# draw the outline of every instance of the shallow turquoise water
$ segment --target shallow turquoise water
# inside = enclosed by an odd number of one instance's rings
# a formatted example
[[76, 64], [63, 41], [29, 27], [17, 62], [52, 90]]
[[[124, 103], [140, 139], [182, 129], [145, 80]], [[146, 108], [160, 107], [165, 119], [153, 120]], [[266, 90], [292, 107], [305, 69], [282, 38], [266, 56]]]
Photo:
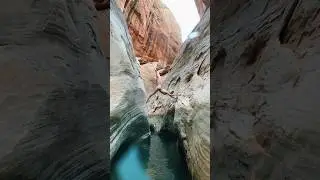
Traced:
[[126, 180], [131, 180], [133, 176], [140, 180], [150, 180], [150, 177], [147, 176], [144, 168], [139, 159], [139, 151], [138, 146], [133, 146], [125, 155], [123, 159], [119, 160], [116, 170], [119, 177], [119, 179]]
[[186, 163], [178, 147], [178, 142], [176, 138], [173, 138], [168, 135], [164, 135], [160, 136], [156, 135], [151, 135], [149, 138], [145, 139], [138, 143], [131, 145], [125, 150], [120, 150], [120, 151], [112, 165], [112, 180], [191, 180], [190, 175], [187, 169]]

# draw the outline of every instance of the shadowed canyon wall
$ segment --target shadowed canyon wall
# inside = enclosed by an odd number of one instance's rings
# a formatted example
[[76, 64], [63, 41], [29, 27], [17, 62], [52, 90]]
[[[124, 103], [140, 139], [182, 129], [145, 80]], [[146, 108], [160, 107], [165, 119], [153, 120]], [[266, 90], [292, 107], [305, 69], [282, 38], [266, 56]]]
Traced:
[[318, 91], [320, 87], [320, 76], [319, 72], [320, 64], [320, 1], [314, 0], [285, 0], [281, 1], [275, 0], [234, 0], [230, 1], [216, 0], [212, 11], [213, 15], [211, 37], [212, 46], [211, 93], [211, 111], [213, 119], [211, 133], [215, 154], [212, 161], [213, 179], [222, 180], [257, 179], [264, 180], [297, 179], [316, 180], [320, 178], [320, 148], [319, 143], [320, 131]]
[[135, 54], [136, 56], [141, 58], [140, 62], [144, 63], [147, 62], [152, 62], [154, 61], [159, 62], [164, 65], [170, 65], [176, 56], [178, 52], [181, 45], [181, 35], [180, 28], [177, 23], [173, 15], [169, 9], [159, 0], [117, 0], [119, 6], [122, 10], [125, 16], [128, 27], [132, 38]]
[[107, 129], [107, 119], [109, 110], [108, 93], [109, 89], [108, 82], [108, 64], [103, 54], [99, 39], [101, 39], [97, 21], [97, 13], [92, 1], [65, 0], [41, 1], [26, 0], [22, 1], [15, 0], [4, 3], [0, 6], [1, 17], [0, 22], [0, 68], [1, 72], [0, 85], [0, 179], [8, 180], [13, 179], [24, 179], [28, 180], [41, 179], [51, 180], [58, 179], [108, 179], [108, 155], [109, 149], [106, 145]]
[[[0, 145], [0, 179], [24, 179], [28, 180], [39, 179], [93, 179], [109, 179], [109, 160], [108, 153], [112, 158], [120, 146], [126, 141], [134, 141], [149, 132], [145, 103], [145, 90], [139, 74], [139, 65], [133, 53], [131, 40], [125, 20], [121, 11], [116, 5], [114, 1], [110, 1], [111, 11], [108, 0], [99, 4], [89, 0], [77, 1], [33, 1], [11, 1], [1, 6], [0, 31], [0, 68], [3, 75], [0, 79]], [[109, 89], [108, 78], [110, 74], [110, 106], [109, 103]], [[110, 150], [106, 142], [110, 136]], [[107, 132], [110, 124], [111, 135]]]

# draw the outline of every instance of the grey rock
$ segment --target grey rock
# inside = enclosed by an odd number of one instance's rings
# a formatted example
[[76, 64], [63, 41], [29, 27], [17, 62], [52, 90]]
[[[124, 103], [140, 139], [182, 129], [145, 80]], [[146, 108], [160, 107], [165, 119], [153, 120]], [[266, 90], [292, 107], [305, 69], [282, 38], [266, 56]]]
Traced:
[[139, 73], [139, 65], [133, 52], [133, 47], [131, 38], [128, 32], [128, 28], [122, 13], [113, 0], [112, 0], [110, 5], [110, 74], [110, 126], [111, 130], [110, 141], [110, 157], [113, 158], [118, 149], [122, 144], [130, 141], [133, 142], [149, 132], [149, 126], [147, 118], [145, 102], [146, 96], [144, 85]]
[[109, 108], [107, 79], [108, 75], [107, 62], [104, 58], [98, 41], [99, 35], [95, 20], [96, 12], [91, 1], [62, 0], [44, 1], [27, 0], [23, 1], [14, 0], [3, 3], [0, 7], [1, 16], [0, 21], [0, 69], [1, 73], [0, 84], [0, 179], [28, 179], [51, 180], [58, 179], [62, 180], [81, 179], [108, 179], [108, 149], [106, 145], [107, 135], [106, 126]]
[[320, 133], [319, 112], [317, 108], [319, 104], [318, 94], [319, 82], [320, 33], [319, 29], [320, 19], [320, 2], [311, 0], [287, 0], [283, 1], [271, 0], [261, 0], [251, 1], [244, 0], [240, 1], [214, 1], [215, 5], [212, 10], [213, 16], [211, 23], [213, 29], [211, 40], [213, 69], [211, 69], [211, 104], [213, 118], [211, 134], [213, 156], [211, 161], [212, 165], [212, 179], [227, 180], [251, 179], [272, 180], [289, 179], [296, 180], [300, 179], [313, 180], [319, 179], [320, 173], [320, 154], [319, 137]]

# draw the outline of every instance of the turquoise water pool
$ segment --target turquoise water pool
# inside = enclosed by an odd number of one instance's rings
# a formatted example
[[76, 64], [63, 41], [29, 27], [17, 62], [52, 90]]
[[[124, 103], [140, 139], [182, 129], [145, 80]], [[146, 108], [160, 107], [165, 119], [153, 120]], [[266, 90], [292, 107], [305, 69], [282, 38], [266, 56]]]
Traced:
[[179, 149], [178, 142], [177, 138], [173, 138], [169, 135], [151, 135], [150, 137], [145, 139], [138, 143], [129, 146], [124, 150], [120, 150], [112, 164], [112, 168], [111, 172], [112, 176], [111, 180], [191, 180], [184, 158]]

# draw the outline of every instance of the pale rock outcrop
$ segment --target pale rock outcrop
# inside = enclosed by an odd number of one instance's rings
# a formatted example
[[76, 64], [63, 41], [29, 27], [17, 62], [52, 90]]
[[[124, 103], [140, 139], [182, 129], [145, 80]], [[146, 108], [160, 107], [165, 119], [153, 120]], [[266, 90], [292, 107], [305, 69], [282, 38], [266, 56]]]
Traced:
[[164, 65], [171, 64], [176, 56], [178, 52], [181, 45], [181, 35], [180, 28], [173, 15], [171, 11], [159, 0], [118, 0], [119, 7], [121, 8], [126, 18], [130, 33], [132, 37], [135, 54], [136, 56], [141, 57], [141, 62], [152, 62], [154, 61], [159, 62]]
[[133, 53], [133, 47], [126, 23], [120, 10], [115, 3], [114, 0], [111, 0], [110, 17], [110, 122], [111, 133], [110, 138], [110, 154], [111, 160], [121, 145], [122, 144], [127, 141], [133, 141], [145, 134], [149, 132], [149, 128], [147, 120], [145, 101], [146, 98], [144, 86], [139, 70], [139, 65]]
[[174, 131], [179, 133], [183, 143], [183, 148], [185, 149], [188, 166], [195, 180], [210, 180], [210, 49], [210, 10], [207, 10], [194, 30], [198, 35], [191, 39], [186, 40], [172, 66], [172, 70], [168, 73], [163, 88], [173, 91], [177, 95], [177, 99], [157, 93], [151, 97], [149, 102], [147, 103], [149, 112], [149, 122], [154, 125], [156, 131], [163, 129]]
[[155, 89], [157, 85], [156, 80], [156, 75], [155, 70], [158, 62], [152, 62], [148, 63], [141, 65], [141, 69], [140, 69], [142, 80], [143, 78], [144, 85], [146, 90], [146, 94], [148, 95], [154, 92]]
[[313, 180], [318, 180], [320, 176], [320, 119], [319, 102], [320, 76], [320, 1], [308, 0], [235, 0], [227, 1], [217, 0], [214, 2], [211, 37], [212, 47], [211, 91], [212, 121], [212, 138], [215, 154], [212, 163], [212, 179], [223, 180], [255, 179], [266, 180], [298, 179]]

